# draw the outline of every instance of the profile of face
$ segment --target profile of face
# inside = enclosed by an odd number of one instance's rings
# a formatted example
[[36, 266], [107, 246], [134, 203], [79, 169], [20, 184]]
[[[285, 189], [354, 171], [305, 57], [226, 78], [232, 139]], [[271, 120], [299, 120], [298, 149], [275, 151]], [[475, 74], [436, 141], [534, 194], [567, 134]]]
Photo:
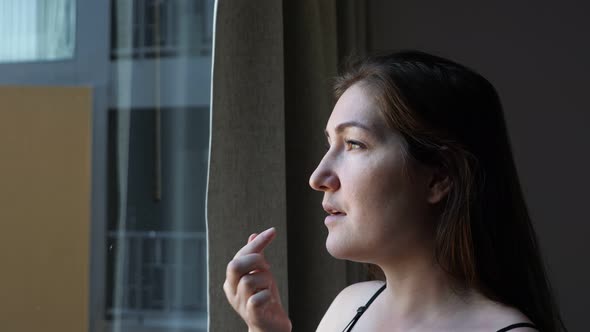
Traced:
[[313, 189], [324, 192], [322, 205], [328, 214], [325, 223], [329, 233], [326, 242], [327, 251], [336, 258], [378, 264], [395, 256], [402, 260], [417, 249], [428, 247], [432, 241], [433, 207], [445, 194], [438, 189], [435, 173], [426, 167], [410, 161], [405, 156], [405, 144], [403, 138], [388, 126], [374, 99], [369, 88], [361, 82], [353, 85], [344, 92], [337, 102], [327, 123], [326, 132], [329, 148], [308, 182]]

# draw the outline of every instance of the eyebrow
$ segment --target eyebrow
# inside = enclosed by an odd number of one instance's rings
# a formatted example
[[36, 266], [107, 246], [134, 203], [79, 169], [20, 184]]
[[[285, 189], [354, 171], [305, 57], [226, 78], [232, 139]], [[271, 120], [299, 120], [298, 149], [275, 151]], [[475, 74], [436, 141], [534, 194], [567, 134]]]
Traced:
[[[355, 121], [349, 121], [347, 122], [343, 122], [336, 126], [335, 131], [336, 133], [340, 133], [344, 131], [346, 129], [350, 127], [356, 127], [364, 130], [368, 132], [373, 133], [373, 130], [368, 126], [362, 123]], [[324, 132], [327, 138], [328, 136], [329, 138], [329, 134], [327, 130], [326, 129]]]

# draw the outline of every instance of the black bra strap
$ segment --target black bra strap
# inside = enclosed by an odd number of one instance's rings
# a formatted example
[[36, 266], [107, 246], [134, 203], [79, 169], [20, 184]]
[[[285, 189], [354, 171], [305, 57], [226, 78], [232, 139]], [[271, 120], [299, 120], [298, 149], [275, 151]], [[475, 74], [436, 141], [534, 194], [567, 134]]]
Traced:
[[386, 287], [386, 283], [374, 294], [364, 306], [360, 306], [357, 310], [356, 314], [346, 327], [344, 328], [343, 332], [350, 332], [360, 318], [367, 309], [371, 304], [377, 297]]
[[[386, 288], [386, 283], [374, 294], [364, 306], [360, 306], [357, 310], [356, 314], [346, 327], [344, 328], [343, 332], [350, 332], [360, 318], [368, 308], [381, 292]], [[496, 332], [503, 332], [522, 327], [528, 327], [538, 329], [534, 324], [528, 323], [517, 323], [504, 327]]]
[[529, 323], [516, 323], [518, 324], [513, 324], [503, 328], [497, 331], [498, 332], [503, 332], [514, 329], [522, 327], [530, 327], [536, 329], [538, 328], [533, 324]]

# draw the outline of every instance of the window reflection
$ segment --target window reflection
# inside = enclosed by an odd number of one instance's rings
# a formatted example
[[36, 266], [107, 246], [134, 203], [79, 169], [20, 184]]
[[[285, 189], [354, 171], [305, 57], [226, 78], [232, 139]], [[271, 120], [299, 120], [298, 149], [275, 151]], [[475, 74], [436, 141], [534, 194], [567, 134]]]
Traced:
[[[162, 109], [161, 128], [161, 193], [157, 195], [156, 156], [156, 118], [154, 109], [135, 109], [130, 111], [128, 170], [127, 175], [117, 171], [121, 162], [117, 156], [117, 145], [120, 141], [119, 116], [117, 110], [111, 110], [109, 116], [109, 217], [107, 251], [107, 318], [124, 330], [134, 327], [183, 327], [190, 331], [202, 331], [206, 326], [206, 286], [205, 197], [208, 141], [208, 109], [198, 108], [181, 109]], [[122, 181], [127, 183], [126, 206], [122, 209], [119, 188]], [[122, 213], [127, 216], [121, 221]]]
[[113, 17], [111, 32], [111, 40], [112, 46], [111, 57], [116, 58], [135, 57], [133, 58], [165, 57], [183, 55], [209, 55], [211, 51], [212, 31], [212, 23], [213, 0], [125, 0], [123, 1], [113, 1], [111, 8]]
[[73, 57], [75, 45], [75, 24], [76, 4], [75, 0], [1, 0], [0, 5], [0, 36], [2, 36], [2, 43], [0, 43], [0, 62], [15, 62], [38, 61], [69, 59]]
[[111, 2], [111, 60], [110, 107], [108, 118], [108, 229], [106, 239], [106, 272], [105, 317], [111, 331], [207, 331], [206, 287], [205, 198], [209, 136], [209, 99], [213, 0], [118, 0]]
[[[38, 261], [27, 259], [24, 252], [17, 255], [34, 268], [49, 269], [56, 264], [46, 258], [45, 252], [63, 253], [58, 259], [68, 261], [76, 253], [88, 259], [71, 260], [71, 269], [62, 272], [88, 286], [53, 280], [44, 275], [28, 275], [37, 282], [30, 285], [23, 282], [33, 295], [16, 292], [5, 301], [11, 309], [20, 310], [35, 324], [44, 326], [46, 331], [67, 330], [67, 326], [87, 326], [90, 332], [121, 331], [129, 332], [206, 331], [207, 315], [206, 290], [205, 197], [209, 140], [209, 110], [213, 0], [121, 0], [101, 1], [49, 0], [0, 0], [0, 51], [1, 83], [9, 89], [25, 85], [53, 85], [84, 88], [92, 97], [92, 141], [87, 144], [87, 156], [92, 156], [91, 191], [80, 201], [91, 201], [92, 207], [87, 219], [67, 220], [89, 228], [90, 255], [64, 251], [66, 247], [88, 249], [88, 243], [65, 233], [47, 234], [47, 246], [29, 246]], [[42, 304], [43, 292], [34, 292], [35, 287], [42, 289], [53, 287], [65, 295], [55, 303], [71, 299], [67, 295], [76, 294], [76, 307], [89, 316], [76, 315], [59, 305], [51, 310]], [[24, 323], [8, 310], [0, 319], [0, 329], [4, 331]], [[58, 147], [59, 153], [41, 153], [42, 158], [60, 158], [65, 163], [78, 152]], [[70, 108], [69, 100], [57, 98], [47, 110]], [[49, 219], [32, 217], [32, 221], [46, 225]], [[44, 86], [41, 100], [52, 93]], [[39, 112], [45, 111], [42, 101], [37, 100]], [[66, 205], [59, 212], [67, 212], [75, 207]], [[42, 165], [48, 164], [48, 159], [40, 159]], [[59, 192], [60, 188], [51, 187], [51, 192]], [[44, 186], [43, 180], [35, 185]]]

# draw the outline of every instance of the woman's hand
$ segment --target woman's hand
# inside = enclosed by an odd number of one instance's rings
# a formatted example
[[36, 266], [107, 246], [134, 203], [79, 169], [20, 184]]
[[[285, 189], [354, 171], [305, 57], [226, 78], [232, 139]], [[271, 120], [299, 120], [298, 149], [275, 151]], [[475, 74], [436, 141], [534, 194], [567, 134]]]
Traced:
[[233, 260], [228, 263], [226, 274], [226, 279], [223, 286], [224, 291], [228, 300], [234, 309], [248, 325], [250, 332], [291, 332], [291, 323], [281, 304], [275, 280], [269, 269], [270, 265], [266, 262], [263, 251], [276, 235], [276, 231], [273, 227], [258, 235], [254, 233], [250, 236], [246, 245], [238, 251]]

